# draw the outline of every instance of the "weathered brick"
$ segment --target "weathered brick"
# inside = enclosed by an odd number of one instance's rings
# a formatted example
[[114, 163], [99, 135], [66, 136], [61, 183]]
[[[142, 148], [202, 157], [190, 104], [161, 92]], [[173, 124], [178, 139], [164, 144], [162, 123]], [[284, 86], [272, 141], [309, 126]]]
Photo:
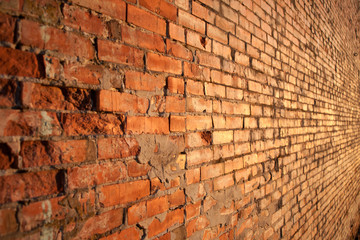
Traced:
[[131, 94], [105, 90], [100, 90], [97, 95], [98, 103], [98, 110], [102, 111], [115, 112], [129, 112], [142, 113], [146, 113], [149, 106], [149, 102], [147, 99], [139, 97]]
[[205, 217], [207, 216], [200, 216], [196, 218], [188, 223], [186, 227], [187, 235], [187, 237], [189, 237], [193, 235], [194, 233], [203, 229], [209, 225], [210, 223], [210, 221]]
[[210, 129], [212, 126], [212, 121], [210, 116], [187, 116], [186, 121], [186, 129], [189, 130], [201, 130]]
[[137, 67], [141, 67], [144, 65], [143, 58], [144, 54], [141, 50], [134, 48], [121, 44], [103, 40], [99, 40], [97, 44], [98, 44], [98, 55], [100, 60], [112, 62], [121, 64], [132, 65]]
[[111, 162], [107, 163], [92, 165], [85, 165], [78, 167], [72, 168], [68, 170], [68, 185], [70, 189], [83, 188], [90, 187], [88, 186], [93, 186], [106, 183], [115, 182], [125, 178], [127, 176], [125, 164], [121, 162]]
[[15, 97], [17, 86], [16, 81], [5, 79], [0, 79], [0, 106], [5, 107], [11, 107], [15, 105]]
[[117, 208], [119, 209], [114, 209], [100, 214], [90, 218], [85, 221], [83, 227], [78, 233], [77, 231], [76, 237], [80, 239], [85, 239], [90, 238], [96, 234], [100, 234], [104, 233], [108, 231], [108, 229], [112, 229], [120, 226], [123, 222], [123, 212], [124, 212], [122, 208]]
[[62, 134], [62, 129], [55, 113], [42, 111], [38, 112], [27, 111], [21, 112], [18, 110], [0, 110], [0, 114], [3, 118], [0, 124], [0, 135], [3, 136], [54, 136]]
[[168, 90], [170, 93], [174, 93], [183, 94], [184, 92], [185, 85], [184, 83], [184, 79], [181, 78], [169, 77], [168, 76], [167, 81]]
[[64, 17], [64, 24], [73, 28], [79, 30], [94, 34], [100, 36], [106, 36], [107, 32], [105, 25], [101, 18], [99, 16], [95, 15], [76, 7], [67, 5], [64, 5], [63, 11]]
[[167, 53], [173, 56], [187, 60], [191, 61], [193, 58], [192, 52], [188, 49], [182, 45], [180, 44], [167, 39], [166, 41], [167, 49]]
[[186, 117], [182, 116], [178, 116], [172, 115], [170, 117], [170, 131], [173, 132], [185, 132], [186, 128], [185, 125]]
[[1, 41], [10, 42], [12, 43], [14, 41], [15, 23], [15, 19], [12, 17], [6, 14], [2, 13], [0, 13], [0, 39]]
[[157, 33], [161, 35], [166, 35], [166, 21], [146, 11], [136, 7], [132, 5], [128, 5], [127, 12], [127, 21], [133, 24], [146, 29], [153, 32]]
[[93, 46], [90, 40], [83, 37], [77, 34], [70, 32], [65, 32], [61, 30], [52, 27], [44, 26], [40, 26], [38, 23], [27, 20], [22, 20], [20, 23], [21, 28], [20, 35], [20, 40], [23, 44], [42, 49], [50, 50], [71, 56], [76, 56], [91, 59], [94, 57], [95, 51]]
[[0, 235], [4, 235], [9, 234], [15, 232], [18, 228], [18, 224], [16, 218], [16, 209], [12, 208], [5, 208], [0, 210]]
[[61, 192], [64, 190], [64, 178], [63, 173], [55, 170], [47, 171], [16, 174], [14, 175], [0, 176], [0, 184], [2, 187], [0, 191], [0, 203], [14, 202], [16, 201], [25, 200], [41, 196], [44, 196]]
[[[121, 34], [122, 40], [129, 44], [143, 48], [153, 50], [160, 52], [164, 52], [165, 51], [165, 47], [164, 42], [161, 36], [158, 35], [153, 33], [149, 33], [141, 31], [138, 29], [132, 28], [126, 25], [122, 25], [121, 30]], [[143, 40], [146, 39], [146, 41]]]
[[115, 0], [74, 0], [73, 2], [80, 5], [85, 7], [110, 16], [120, 20], [125, 20], [126, 12], [126, 5], [124, 1], [120, 0], [121, 1]]
[[122, 115], [104, 114], [91, 114], [73, 113], [75, 114], [69, 113], [63, 113], [61, 116], [61, 121], [63, 129], [65, 134], [69, 136], [80, 135], [105, 134], [112, 134], [114, 135], [123, 133], [121, 126], [123, 119]]
[[99, 200], [102, 205], [106, 206], [110, 206], [132, 202], [142, 198], [150, 194], [150, 182], [147, 180], [140, 180], [138, 181], [104, 186], [100, 188]]
[[168, 213], [163, 221], [161, 221], [155, 218], [150, 224], [148, 228], [149, 232], [148, 233], [149, 237], [151, 237], [155, 236], [160, 233], [163, 232], [170, 227], [176, 224], [181, 223], [184, 221], [184, 210], [182, 209], [177, 209]]
[[141, 231], [136, 227], [132, 227], [119, 231], [121, 232], [114, 233], [110, 235], [106, 236], [108, 237], [101, 238], [101, 240], [113, 240], [122, 239], [133, 240], [137, 240], [141, 238]]
[[205, 32], [205, 22], [185, 11], [181, 10], [179, 10], [178, 15], [179, 13], [178, 19], [179, 17], [179, 24], [180, 24], [202, 34], [206, 33]]
[[21, 147], [20, 155], [22, 156], [22, 166], [26, 168], [30, 167], [48, 165], [55, 165], [72, 163], [90, 161], [95, 160], [95, 146], [94, 142], [85, 140], [68, 140], [66, 141], [28, 141], [22, 142]]
[[154, 71], [163, 72], [167, 72], [177, 74], [181, 74], [182, 72], [182, 65], [181, 61], [169, 57], [156, 54], [152, 53], [148, 53], [146, 58], [147, 66], [148, 69]]
[[125, 75], [125, 87], [131, 89], [135, 90], [154, 91], [162, 89], [165, 85], [165, 79], [163, 76], [159, 75], [152, 75], [145, 73], [131, 71], [127, 71]]
[[24, 52], [19, 50], [9, 49], [11, 48], [0, 47], [0, 74], [10, 75], [14, 76], [35, 77], [41, 77], [43, 74], [41, 70], [42, 66], [39, 63], [35, 54], [28, 52]]
[[129, 116], [127, 117], [126, 126], [127, 132], [134, 133], [144, 133], [161, 134], [165, 134], [169, 133], [169, 119], [164, 117], [139, 117]]
[[173, 5], [163, 0], [140, 0], [139, 3], [142, 6], [166, 18], [167, 19], [174, 21], [176, 21], [177, 17], [177, 8]]
[[134, 138], [127, 138], [116, 137], [112, 138], [102, 138], [98, 140], [98, 159], [102, 159], [123, 158], [131, 156], [135, 156], [139, 153], [140, 149], [139, 145], [136, 139]]
[[201, 168], [201, 180], [204, 180], [216, 177], [221, 175], [224, 174], [224, 164], [222, 163], [218, 163], [220, 164], [215, 164], [202, 167]]

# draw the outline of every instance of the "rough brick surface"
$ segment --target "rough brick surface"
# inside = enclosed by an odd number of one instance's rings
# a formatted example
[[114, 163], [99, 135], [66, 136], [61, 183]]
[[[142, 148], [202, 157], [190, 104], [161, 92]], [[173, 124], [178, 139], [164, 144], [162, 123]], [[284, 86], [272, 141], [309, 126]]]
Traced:
[[360, 16], [358, 0], [331, 1], [267, 0], [0, 0], [0, 239], [119, 239], [178, 240], [219, 239], [353, 239], [360, 224], [360, 137]]

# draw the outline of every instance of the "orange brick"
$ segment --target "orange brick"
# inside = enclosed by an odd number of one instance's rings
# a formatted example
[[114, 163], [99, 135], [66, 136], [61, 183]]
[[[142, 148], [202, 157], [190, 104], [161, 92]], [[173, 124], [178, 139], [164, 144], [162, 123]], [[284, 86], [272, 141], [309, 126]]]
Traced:
[[102, 111], [119, 112], [127, 112], [146, 113], [149, 106], [149, 102], [147, 99], [139, 97], [131, 94], [105, 90], [100, 90], [98, 93], [98, 110]]
[[206, 33], [205, 32], [205, 22], [194, 16], [182, 10], [179, 10], [178, 15], [179, 13], [178, 19], [179, 17], [179, 24], [180, 24], [202, 34]]
[[233, 174], [229, 174], [227, 175], [221, 176], [215, 179], [214, 180], [214, 189], [215, 191], [220, 190], [226, 188], [227, 188], [234, 185], [234, 181]]
[[171, 38], [177, 40], [181, 42], [185, 42], [185, 32], [183, 27], [176, 25], [170, 22], [169, 25], [169, 34]]
[[216, 177], [221, 175], [224, 174], [224, 164], [222, 163], [218, 163], [220, 164], [215, 164], [201, 167], [201, 180], [204, 180]]
[[100, 203], [104, 205], [105, 207], [132, 202], [140, 199], [150, 194], [150, 180], [139, 180], [139, 181], [110, 185], [104, 186], [99, 189], [100, 193], [99, 194], [99, 199]]
[[212, 123], [211, 116], [187, 116], [186, 121], [186, 129], [189, 130], [200, 130], [211, 129], [212, 127]]
[[167, 19], [174, 21], [176, 21], [177, 17], [177, 10], [175, 6], [163, 0], [139, 0], [139, 4], [152, 11], [153, 12], [158, 14], [166, 18]]
[[143, 67], [144, 63], [143, 62], [143, 58], [144, 54], [141, 50], [134, 48], [121, 44], [103, 40], [99, 40], [98, 43], [98, 55], [100, 60], [112, 62], [121, 64], [132, 65], [138, 67]]
[[128, 116], [127, 119], [127, 127], [126, 125], [127, 132], [132, 133], [138, 133], [136, 134], [142, 133], [163, 134], [168, 134], [169, 132], [169, 122], [168, 118], [162, 117], [142, 117]]
[[127, 20], [128, 22], [148, 30], [159, 34], [165, 36], [166, 34], [166, 21], [146, 11], [129, 4], [127, 10]]
[[173, 132], [185, 132], [185, 123], [186, 117], [182, 116], [178, 116], [172, 115], [170, 117], [170, 131]]
[[184, 93], [184, 79], [172, 77], [168, 77], [167, 80], [168, 91], [171, 93], [175, 93], [182, 94]]
[[148, 53], [146, 58], [147, 66], [148, 69], [153, 71], [166, 72], [177, 74], [181, 74], [182, 72], [182, 65], [181, 61], [169, 57], [156, 54], [152, 53]]
[[185, 100], [183, 97], [167, 96], [166, 99], [166, 112], [170, 112], [175, 113], [173, 112], [180, 113], [185, 112]]

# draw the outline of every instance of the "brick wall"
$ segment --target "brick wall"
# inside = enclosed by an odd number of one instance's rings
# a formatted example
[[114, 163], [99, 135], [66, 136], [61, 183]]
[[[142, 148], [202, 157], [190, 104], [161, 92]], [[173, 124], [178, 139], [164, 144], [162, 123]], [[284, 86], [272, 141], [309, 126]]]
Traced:
[[360, 194], [360, 57], [360, 3], [355, 0], [280, 0], [29, 0], [0, 0], [0, 239], [158, 239], [347, 239], [355, 233], [359, 224]]

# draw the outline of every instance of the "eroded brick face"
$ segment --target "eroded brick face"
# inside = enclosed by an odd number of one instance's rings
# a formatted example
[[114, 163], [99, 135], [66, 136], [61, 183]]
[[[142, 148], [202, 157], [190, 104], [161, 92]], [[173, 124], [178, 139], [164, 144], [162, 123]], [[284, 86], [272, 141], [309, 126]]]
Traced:
[[269, 0], [0, 0], [0, 239], [122, 239], [133, 240], [232, 239], [350, 239], [360, 226], [360, 56], [360, 23], [359, 2], [355, 0], [331, 1]]

